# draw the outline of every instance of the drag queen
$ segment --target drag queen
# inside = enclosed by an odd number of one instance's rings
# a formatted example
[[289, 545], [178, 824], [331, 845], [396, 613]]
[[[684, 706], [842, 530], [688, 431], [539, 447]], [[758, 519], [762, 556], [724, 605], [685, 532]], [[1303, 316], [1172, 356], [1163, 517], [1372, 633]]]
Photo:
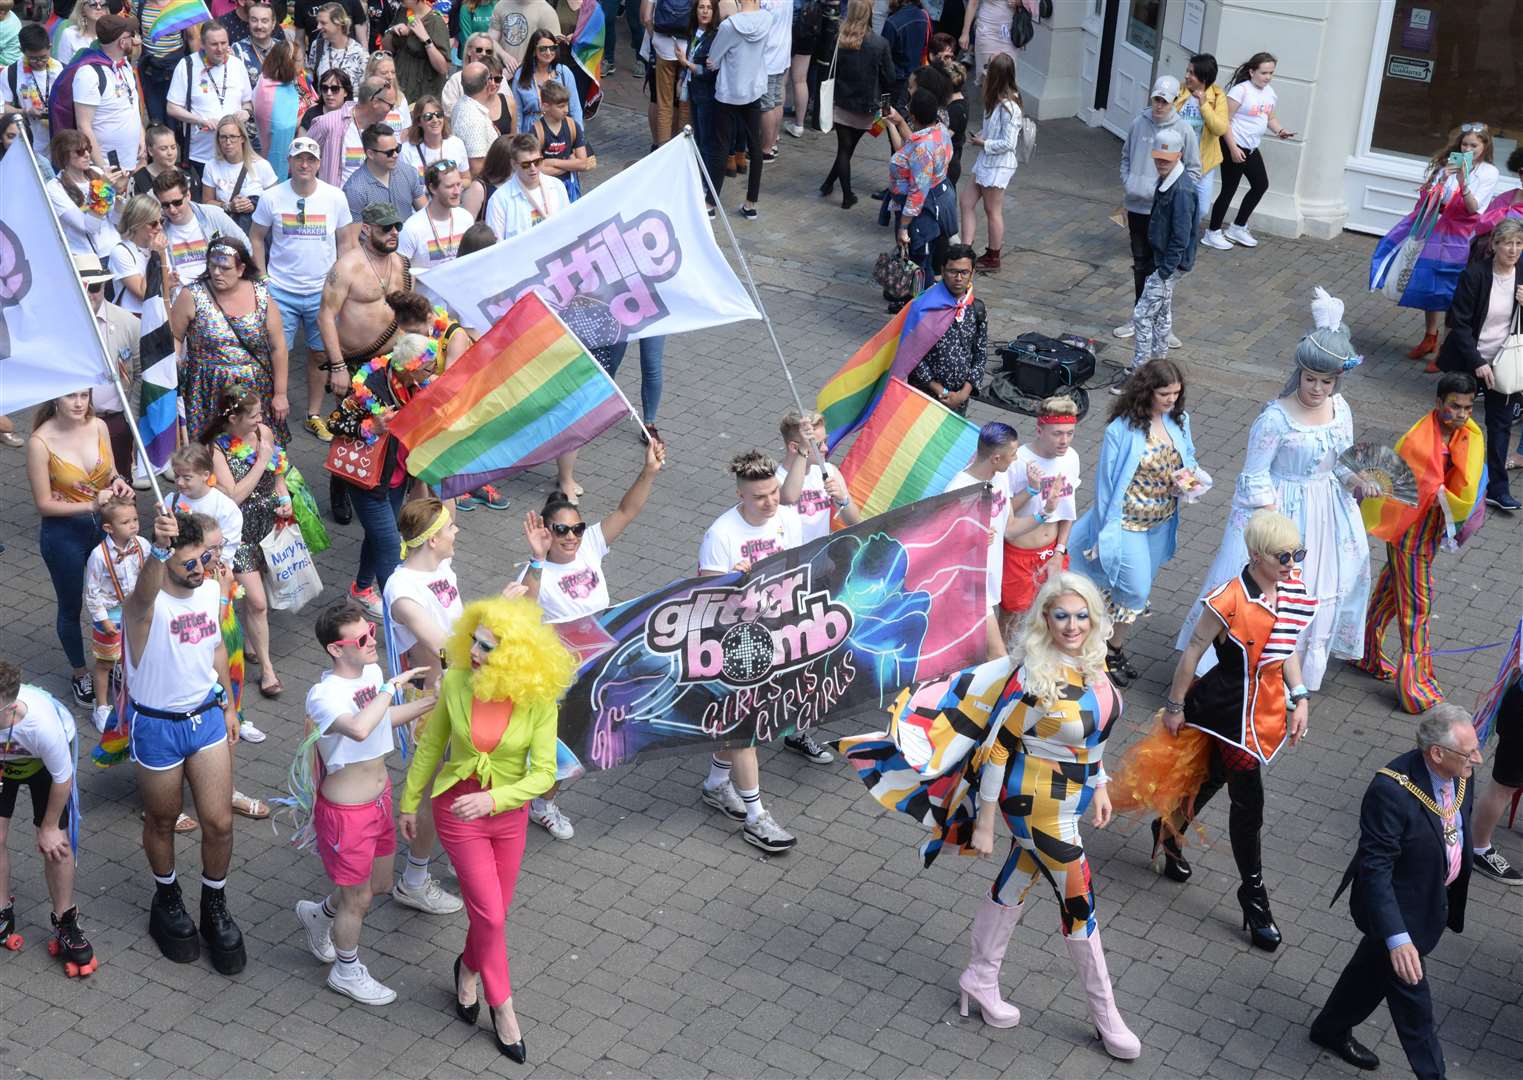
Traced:
[[1020, 1011], [1001, 997], [1000, 968], [1011, 937], [1024, 912], [1029, 891], [1040, 876], [1052, 888], [1059, 907], [1060, 932], [1082, 983], [1096, 1031], [1109, 1055], [1126, 1061], [1140, 1056], [1140, 1043], [1118, 1014], [1098, 931], [1093, 885], [1078, 827], [1080, 816], [1093, 805], [1095, 826], [1104, 828], [1112, 815], [1101, 754], [1123, 707], [1105, 671], [1109, 622], [1099, 590], [1084, 576], [1061, 571], [1050, 575], [1020, 624], [1009, 656], [904, 691], [892, 708], [889, 731], [841, 740], [840, 745], [875, 798], [889, 808], [905, 810], [937, 834], [921, 849], [928, 867], [946, 842], [959, 845], [965, 853], [993, 854], [996, 817], [1003, 815], [1012, 836], [1009, 851], [974, 919], [970, 962], [959, 978], [962, 1016], [972, 998], [991, 1027], [1015, 1027]]
[[[1312, 306], [1315, 329], [1301, 340], [1295, 352], [1294, 365], [1280, 397], [1266, 405], [1249, 432], [1245, 463], [1234, 490], [1232, 507], [1217, 555], [1206, 576], [1198, 601], [1238, 574], [1249, 559], [1243, 536], [1249, 518], [1262, 507], [1278, 510], [1294, 522], [1310, 554], [1300, 573], [1308, 593], [1318, 601], [1317, 614], [1301, 636], [1300, 655], [1303, 679], [1309, 691], [1319, 691], [1330, 655], [1355, 662], [1363, 656], [1365, 614], [1370, 588], [1370, 550], [1357, 499], [1364, 487], [1337, 459], [1354, 441], [1351, 411], [1339, 390], [1343, 374], [1363, 361], [1352, 349], [1348, 329], [1342, 325], [1343, 304], [1318, 287]], [[1176, 649], [1184, 650], [1205, 607], [1197, 601], [1178, 636]]]

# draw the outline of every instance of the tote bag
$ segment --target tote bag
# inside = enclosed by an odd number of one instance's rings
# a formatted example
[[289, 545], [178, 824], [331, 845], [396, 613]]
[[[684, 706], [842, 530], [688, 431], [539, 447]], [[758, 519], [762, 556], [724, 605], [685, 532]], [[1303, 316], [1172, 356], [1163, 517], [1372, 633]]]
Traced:
[[1494, 389], [1498, 393], [1509, 395], [1523, 390], [1523, 307], [1514, 306], [1510, 331], [1492, 363]]
[[821, 133], [830, 133], [833, 129], [833, 115], [834, 93], [836, 81], [836, 67], [839, 51], [839, 37], [838, 35], [827, 77], [821, 81], [818, 87], [818, 123]]
[[298, 611], [321, 594], [323, 586], [299, 527], [288, 524], [271, 530], [259, 543], [267, 567], [263, 575], [269, 606], [275, 610]]

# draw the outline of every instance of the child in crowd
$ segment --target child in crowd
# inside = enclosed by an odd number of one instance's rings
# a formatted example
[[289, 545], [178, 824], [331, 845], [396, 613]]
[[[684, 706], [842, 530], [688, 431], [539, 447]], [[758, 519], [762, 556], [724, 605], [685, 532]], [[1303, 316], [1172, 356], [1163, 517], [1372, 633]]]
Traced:
[[115, 696], [110, 693], [112, 673], [117, 670], [123, 652], [120, 626], [122, 605], [135, 588], [148, 551], [147, 541], [141, 537], [138, 511], [134, 500], [114, 496], [99, 512], [105, 538], [89, 555], [85, 569], [84, 592], [86, 608], [92, 623], [92, 654], [95, 664], [95, 684], [98, 690], [92, 719], [98, 732], [105, 733], [115, 708]]
[[170, 457], [177, 493], [169, 502], [171, 511], [205, 514], [217, 521], [222, 531], [222, 560], [231, 567], [241, 542], [243, 516], [238, 504], [226, 494], [214, 487], [212, 453], [208, 446], [196, 442], [179, 447]]
[[596, 168], [597, 160], [586, 145], [583, 128], [569, 114], [570, 95], [568, 89], [553, 80], [545, 83], [540, 89], [542, 116], [534, 122], [533, 132], [540, 140], [544, 159], [540, 167], [545, 174], [560, 179], [565, 187], [569, 201], [574, 202], [581, 196], [579, 173]]

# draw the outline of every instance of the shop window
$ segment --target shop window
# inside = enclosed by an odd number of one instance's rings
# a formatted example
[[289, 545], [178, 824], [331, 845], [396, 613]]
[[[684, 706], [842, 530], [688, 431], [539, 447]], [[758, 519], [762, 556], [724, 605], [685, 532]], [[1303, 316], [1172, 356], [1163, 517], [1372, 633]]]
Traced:
[[1125, 38], [1128, 44], [1149, 55], [1156, 55], [1160, 28], [1162, 0], [1129, 0], [1127, 24]]

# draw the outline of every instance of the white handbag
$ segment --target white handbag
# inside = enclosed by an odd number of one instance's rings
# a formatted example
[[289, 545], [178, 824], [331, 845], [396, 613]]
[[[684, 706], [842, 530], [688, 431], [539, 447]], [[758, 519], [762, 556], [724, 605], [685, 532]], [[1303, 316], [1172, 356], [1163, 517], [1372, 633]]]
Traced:
[[1523, 390], [1523, 308], [1515, 304], [1509, 333], [1491, 364], [1493, 376], [1493, 388], [1497, 393], [1512, 394]]
[[833, 111], [836, 76], [836, 67], [839, 51], [839, 35], [837, 38], [830, 67], [826, 78], [821, 81], [818, 87], [818, 120], [819, 128], [822, 133], [830, 133], [833, 129]]

